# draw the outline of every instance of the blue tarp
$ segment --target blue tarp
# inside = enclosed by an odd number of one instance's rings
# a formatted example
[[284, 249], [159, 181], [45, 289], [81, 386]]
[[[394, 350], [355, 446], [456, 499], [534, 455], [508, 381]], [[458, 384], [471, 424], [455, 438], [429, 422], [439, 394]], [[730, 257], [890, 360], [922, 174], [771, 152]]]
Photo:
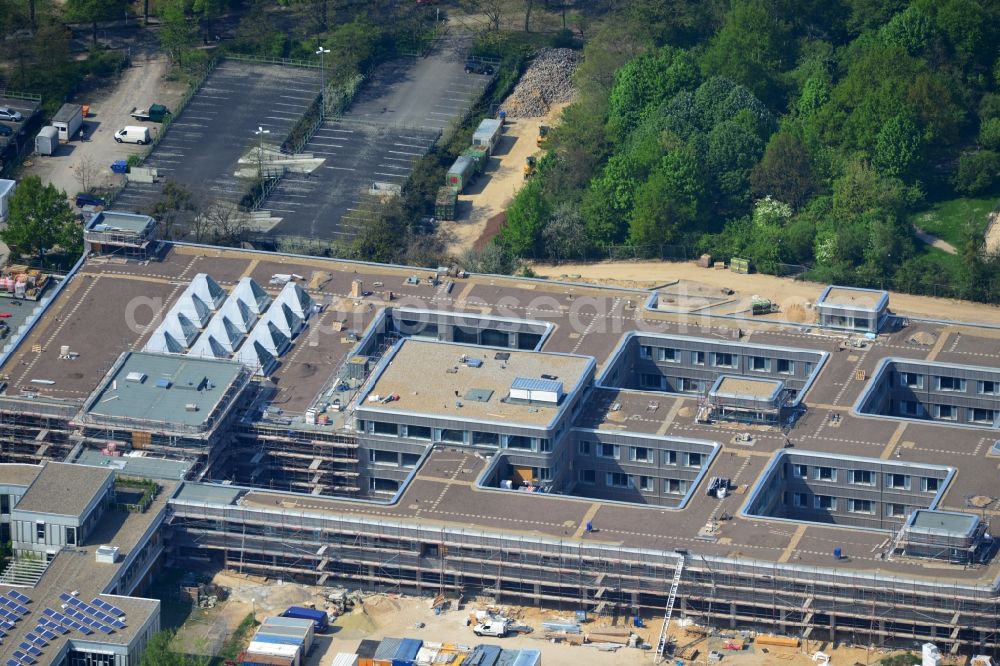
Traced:
[[393, 662], [394, 666], [404, 666], [408, 663], [412, 663], [420, 649], [422, 645], [422, 639], [403, 638], [397, 651], [393, 658]]

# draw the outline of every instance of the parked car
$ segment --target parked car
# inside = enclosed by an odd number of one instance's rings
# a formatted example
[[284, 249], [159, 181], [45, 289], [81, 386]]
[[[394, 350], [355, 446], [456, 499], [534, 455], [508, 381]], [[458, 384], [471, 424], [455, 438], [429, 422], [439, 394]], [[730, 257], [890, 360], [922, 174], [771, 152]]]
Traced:
[[19, 122], [23, 120], [23, 117], [21, 113], [7, 106], [0, 106], [0, 120], [5, 120]]
[[14, 133], [13, 129], [9, 126], [0, 124], [0, 136], [7, 137], [12, 136]]
[[465, 63], [465, 73], [473, 73], [487, 75], [492, 75], [495, 71], [492, 65], [478, 61], [470, 60]]
[[85, 193], [81, 193], [76, 196], [75, 203], [77, 207], [82, 208], [85, 206], [105, 206], [105, 200], [95, 195]]

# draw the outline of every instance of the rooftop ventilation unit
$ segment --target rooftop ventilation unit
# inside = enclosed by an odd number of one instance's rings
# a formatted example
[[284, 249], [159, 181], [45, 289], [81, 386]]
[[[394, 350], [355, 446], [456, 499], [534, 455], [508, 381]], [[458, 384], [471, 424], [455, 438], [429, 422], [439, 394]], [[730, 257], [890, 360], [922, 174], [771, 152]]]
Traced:
[[136, 371], [132, 371], [126, 375], [125, 379], [130, 382], [141, 383], [145, 381], [146, 377], [146, 373]]
[[199, 411], [199, 408], [197, 404], [192, 403], [188, 403], [186, 404], [185, 405], [185, 410], [189, 412], [195, 412]]
[[97, 548], [95, 552], [95, 558], [97, 563], [113, 564], [117, 562], [120, 550], [118, 546], [102, 545]]
[[552, 380], [517, 377], [512, 383], [510, 393], [510, 399], [549, 404], [558, 404], [564, 394], [562, 382]]

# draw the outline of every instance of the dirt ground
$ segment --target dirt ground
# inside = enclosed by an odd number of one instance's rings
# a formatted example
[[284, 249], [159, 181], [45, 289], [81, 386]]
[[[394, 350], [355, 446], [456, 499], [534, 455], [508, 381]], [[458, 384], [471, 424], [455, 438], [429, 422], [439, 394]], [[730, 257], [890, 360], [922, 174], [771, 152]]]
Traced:
[[128, 116], [133, 107], [144, 107], [153, 103], [161, 103], [173, 110], [185, 92], [186, 86], [180, 82], [167, 81], [168, 63], [165, 57], [145, 58], [141, 56], [135, 58], [115, 84], [74, 102], [90, 105], [90, 113], [83, 126], [86, 131], [86, 141], [81, 141], [79, 136], [68, 144], [60, 146], [54, 156], [34, 156], [26, 163], [22, 175], [36, 175], [72, 196], [84, 189], [79, 172], [81, 168], [88, 172], [85, 179], [89, 187], [108, 187], [119, 183], [123, 176], [111, 173], [110, 166], [113, 161], [149, 151], [149, 147], [115, 143], [113, 136], [116, 131], [127, 125], [147, 125], [155, 135], [161, 126], [156, 123], [141, 123]]
[[458, 197], [457, 221], [441, 222], [440, 230], [442, 237], [446, 239], [448, 252], [454, 256], [459, 256], [474, 245], [487, 227], [487, 220], [506, 209], [513, 197], [524, 182], [523, 168], [527, 156], [542, 154], [536, 143], [539, 125], [554, 125], [566, 103], [554, 105], [545, 117], [508, 119], [503, 135], [483, 174]]
[[[360, 606], [336, 619], [329, 633], [316, 636], [316, 643], [303, 666], [328, 666], [338, 652], [355, 652], [361, 640], [410, 637], [426, 641], [471, 646], [484, 642], [514, 648], [541, 650], [544, 662], [550, 666], [629, 666], [653, 662], [653, 651], [623, 647], [614, 652], [601, 651], [591, 646], [574, 646], [550, 642], [543, 638], [542, 622], [552, 619], [570, 620], [573, 612], [515, 606], [500, 606], [501, 612], [534, 629], [532, 633], [512, 635], [501, 639], [476, 637], [465, 623], [469, 613], [477, 609], [495, 608], [488, 599], [470, 600], [459, 609], [435, 614], [429, 598], [407, 597], [395, 594], [370, 594]], [[197, 654], [213, 654], [249, 612], [255, 611], [258, 620], [277, 614], [292, 605], [314, 604], [318, 608], [324, 608], [324, 596], [330, 589], [270, 581], [224, 572], [216, 575], [213, 582], [231, 589], [230, 598], [215, 609], [195, 611], [177, 634], [175, 647]], [[740, 653], [724, 649], [725, 638], [713, 636], [695, 643], [699, 653], [692, 663], [705, 663], [709, 649], [724, 653], [723, 663], [735, 666], [769, 666], [775, 664], [802, 666], [814, 664], [810, 656], [818, 649], [832, 656], [834, 665], [875, 664], [890, 652], [831, 646], [822, 642], [813, 642], [799, 648], [767, 648], [767, 652], [752, 644]], [[646, 627], [631, 629], [648, 644], [656, 644], [663, 620], [653, 620]], [[692, 642], [678, 622], [672, 622], [670, 633], [681, 647]], [[605, 621], [597, 620], [584, 625], [584, 632], [592, 631]]]
[[[699, 268], [695, 262], [609, 262], [593, 264], [532, 265], [532, 269], [541, 277], [636, 288], [658, 287], [679, 280], [688, 280], [721, 289], [727, 286], [742, 295], [758, 295], [778, 303], [785, 312], [807, 302], [815, 302], [826, 285], [760, 274], [740, 275], [727, 270]], [[951, 299], [909, 295], [891, 292], [889, 308], [895, 313], [909, 316], [1000, 325], [1000, 307]]]
[[989, 222], [985, 234], [984, 250], [989, 255], [1000, 253], [1000, 208], [989, 214]]

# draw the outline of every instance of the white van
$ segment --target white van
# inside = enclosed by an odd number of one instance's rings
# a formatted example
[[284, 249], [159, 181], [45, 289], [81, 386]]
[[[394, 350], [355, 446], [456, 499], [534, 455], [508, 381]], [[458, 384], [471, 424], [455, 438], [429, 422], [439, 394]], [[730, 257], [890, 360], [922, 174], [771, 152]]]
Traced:
[[114, 136], [116, 142], [121, 143], [126, 142], [144, 145], [150, 142], [150, 133], [148, 127], [136, 126], [127, 126], [116, 132]]

